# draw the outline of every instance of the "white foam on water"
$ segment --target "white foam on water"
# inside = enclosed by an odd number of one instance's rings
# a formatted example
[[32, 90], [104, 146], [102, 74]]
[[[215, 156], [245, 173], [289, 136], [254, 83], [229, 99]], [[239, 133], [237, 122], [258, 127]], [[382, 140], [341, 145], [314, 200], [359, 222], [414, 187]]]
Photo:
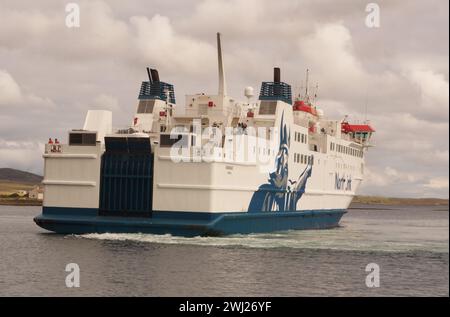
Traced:
[[381, 235], [370, 232], [351, 229], [346, 227], [326, 230], [296, 230], [282, 232], [258, 234], [238, 235], [234, 235], [219, 237], [194, 237], [188, 238], [169, 235], [161, 235], [137, 233], [119, 233], [87, 234], [76, 236], [88, 239], [97, 240], [120, 241], [128, 241], [146, 243], [206, 246], [227, 247], [272, 248], [315, 249], [345, 250], [354, 251], [375, 251], [392, 252], [425, 251], [448, 253], [448, 242], [442, 241], [411, 239], [405, 239], [401, 236], [399, 239], [395, 239], [390, 235]]
[[219, 237], [194, 237], [190, 238], [167, 235], [141, 234], [142, 233], [128, 234], [105, 233], [101, 234], [88, 234], [77, 236], [82, 238], [94, 240], [125, 241], [131, 241], [143, 243], [154, 243], [159, 244], [228, 247], [313, 249], [343, 250], [373, 252], [379, 251], [388, 252], [399, 252], [426, 251], [444, 253], [449, 253], [448, 224], [448, 215], [446, 211], [440, 213], [438, 217], [425, 209], [406, 213], [394, 210], [381, 214], [377, 211], [351, 212], [342, 219], [340, 228], [321, 230], [294, 230], [260, 234], [234, 235]]

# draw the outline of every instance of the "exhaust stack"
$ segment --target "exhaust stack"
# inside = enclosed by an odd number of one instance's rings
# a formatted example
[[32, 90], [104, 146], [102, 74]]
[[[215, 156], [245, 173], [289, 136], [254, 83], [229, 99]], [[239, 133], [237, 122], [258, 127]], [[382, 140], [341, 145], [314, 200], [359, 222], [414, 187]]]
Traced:
[[220, 96], [224, 96], [227, 94], [226, 91], [226, 85], [224, 69], [222, 54], [220, 33], [217, 33], [217, 40], [218, 60], [219, 82], [219, 89], [218, 93]]
[[146, 67], [149, 80], [150, 84], [154, 83], [153, 82], [152, 76], [149, 68], [150, 67]]
[[159, 74], [157, 70], [155, 69], [150, 69], [151, 75], [152, 78], [154, 82], [159, 82], [160, 80], [159, 78]]
[[280, 76], [281, 78], [280, 73], [280, 69], [279, 67], [275, 67], [274, 70], [274, 81], [275, 83], [279, 83], [281, 81], [280, 78], [281, 80]]

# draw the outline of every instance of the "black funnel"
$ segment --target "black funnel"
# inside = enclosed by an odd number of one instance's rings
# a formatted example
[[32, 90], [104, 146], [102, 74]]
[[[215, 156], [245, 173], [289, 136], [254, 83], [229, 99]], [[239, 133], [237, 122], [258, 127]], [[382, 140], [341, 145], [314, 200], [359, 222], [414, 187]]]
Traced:
[[155, 69], [150, 69], [151, 75], [152, 78], [154, 82], [158, 82], [160, 81], [158, 71]]
[[153, 83], [153, 80], [149, 67], [146, 68], [149, 80], [150, 83]]
[[279, 83], [280, 81], [280, 68], [276, 67], [274, 69], [274, 81], [275, 83]]

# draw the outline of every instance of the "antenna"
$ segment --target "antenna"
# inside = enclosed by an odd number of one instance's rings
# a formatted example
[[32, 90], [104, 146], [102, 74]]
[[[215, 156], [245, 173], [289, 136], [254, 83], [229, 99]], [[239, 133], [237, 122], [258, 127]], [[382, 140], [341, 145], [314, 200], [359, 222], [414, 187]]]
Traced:
[[309, 69], [307, 69], [306, 72], [306, 77], [305, 98], [308, 102], [309, 101], [308, 90], [309, 73]]
[[367, 116], [368, 100], [368, 91], [366, 87], [365, 103], [364, 116], [364, 121], [366, 124], [367, 120]]
[[302, 93], [303, 89], [303, 80], [301, 80], [300, 87], [299, 86], [299, 91], [298, 95], [299, 99], [303, 99]]
[[317, 98], [318, 94], [319, 85], [317, 82], [316, 84], [313, 98], [313, 102], [315, 102]]
[[219, 80], [219, 95], [221, 96], [225, 96], [226, 94], [226, 85], [224, 69], [222, 55], [221, 42], [220, 33], [217, 33], [217, 40], [218, 60]]

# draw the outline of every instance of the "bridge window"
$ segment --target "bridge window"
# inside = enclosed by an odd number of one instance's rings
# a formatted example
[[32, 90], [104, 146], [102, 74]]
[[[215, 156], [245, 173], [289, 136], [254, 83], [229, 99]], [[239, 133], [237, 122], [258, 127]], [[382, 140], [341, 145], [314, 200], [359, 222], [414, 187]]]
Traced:
[[97, 137], [97, 133], [95, 132], [88, 132], [84, 131], [82, 132], [70, 132], [69, 135], [69, 145], [96, 145]]

